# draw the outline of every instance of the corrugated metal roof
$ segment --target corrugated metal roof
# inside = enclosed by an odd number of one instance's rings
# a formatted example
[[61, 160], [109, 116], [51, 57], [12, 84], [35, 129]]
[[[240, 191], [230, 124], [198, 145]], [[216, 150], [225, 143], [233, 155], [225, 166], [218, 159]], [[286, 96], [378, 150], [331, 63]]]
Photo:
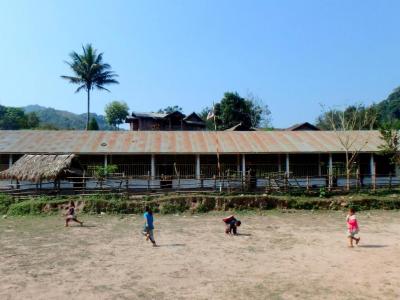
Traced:
[[[126, 153], [139, 154], [153, 153], [158, 154], [189, 154], [193, 153], [204, 154], [213, 154], [217, 152], [216, 145], [217, 140], [220, 154], [255, 153], [333, 153], [344, 152], [336, 133], [331, 131], [256, 131], [252, 132], [228, 131], [213, 132], [209, 131], [54, 131], [22, 130], [20, 131], [0, 131], [0, 153], [52, 153], [56, 154], [69, 153], [109, 153], [122, 154]], [[378, 131], [354, 131], [341, 133], [357, 140], [357, 148], [365, 144], [361, 152], [377, 152], [382, 141]]]

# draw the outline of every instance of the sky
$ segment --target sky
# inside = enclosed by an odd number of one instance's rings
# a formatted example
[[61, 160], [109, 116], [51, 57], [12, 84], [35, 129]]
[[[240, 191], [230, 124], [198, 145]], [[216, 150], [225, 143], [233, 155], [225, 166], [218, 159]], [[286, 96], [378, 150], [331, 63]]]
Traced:
[[92, 112], [103, 113], [106, 104], [113, 100], [125, 101], [132, 111], [149, 112], [171, 105], [180, 105], [185, 113], [198, 112], [220, 100], [226, 91], [235, 91], [244, 97], [251, 93], [268, 105], [272, 113], [272, 125], [279, 128], [306, 121], [313, 122], [322, 111], [321, 105], [327, 107], [340, 107], [354, 103], [368, 104], [382, 100], [395, 88], [400, 85], [400, 47], [398, 13], [400, 9], [400, 1], [340, 0], [251, 0], [247, 1], [223, 0], [104, 1], [0, 0], [0, 105], [21, 106], [35, 104], [80, 113], [86, 113], [86, 93], [74, 94], [76, 87], [61, 79], [59, 75], [70, 75], [71, 71], [66, 63], [72, 50], [80, 53], [82, 45], [90, 43], [104, 55], [104, 59], [119, 76], [120, 85], [109, 86], [111, 93], [97, 91], [92, 94]]

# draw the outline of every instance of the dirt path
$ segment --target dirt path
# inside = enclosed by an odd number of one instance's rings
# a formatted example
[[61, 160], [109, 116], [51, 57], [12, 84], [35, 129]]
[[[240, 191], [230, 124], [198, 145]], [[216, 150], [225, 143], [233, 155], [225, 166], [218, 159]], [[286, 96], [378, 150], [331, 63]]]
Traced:
[[373, 212], [358, 214], [361, 227], [362, 247], [347, 249], [343, 212], [314, 213], [310, 212], [283, 213], [274, 211], [262, 216], [251, 214], [240, 216], [244, 224], [240, 229], [242, 235], [235, 237], [225, 236], [220, 214], [173, 216], [155, 216], [157, 229], [155, 233], [160, 248], [152, 248], [139, 233], [143, 223], [140, 216], [114, 217], [82, 216], [88, 226], [64, 228], [62, 217], [33, 217], [5, 219], [0, 221], [0, 299], [152, 299], [373, 299], [399, 299], [400, 293], [400, 212]]

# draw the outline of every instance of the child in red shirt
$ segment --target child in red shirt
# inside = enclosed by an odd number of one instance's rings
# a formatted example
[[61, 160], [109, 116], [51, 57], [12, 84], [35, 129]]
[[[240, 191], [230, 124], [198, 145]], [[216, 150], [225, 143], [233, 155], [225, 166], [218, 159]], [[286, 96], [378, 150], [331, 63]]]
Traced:
[[231, 216], [224, 218], [223, 221], [226, 225], [225, 233], [228, 234], [232, 234], [237, 235], [237, 226], [238, 228], [241, 224], [241, 221], [236, 219], [232, 214]]
[[357, 241], [356, 242], [356, 244], [357, 246], [360, 240], [360, 237], [357, 238], [356, 235], [358, 234], [359, 230], [359, 228], [357, 220], [355, 215], [355, 211], [353, 208], [349, 208], [349, 213], [346, 218], [347, 225], [348, 231], [349, 247], [353, 247], [353, 240]]

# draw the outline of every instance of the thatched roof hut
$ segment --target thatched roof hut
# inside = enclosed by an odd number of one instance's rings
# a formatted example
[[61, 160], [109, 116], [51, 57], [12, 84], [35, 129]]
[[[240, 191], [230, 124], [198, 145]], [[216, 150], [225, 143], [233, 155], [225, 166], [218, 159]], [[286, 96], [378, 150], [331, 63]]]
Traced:
[[71, 176], [81, 175], [82, 171], [77, 162], [75, 154], [68, 154], [66, 155], [24, 155], [13, 165], [7, 170], [0, 172], [0, 179], [12, 179], [22, 181], [29, 181], [37, 183], [48, 180], [56, 180]]

